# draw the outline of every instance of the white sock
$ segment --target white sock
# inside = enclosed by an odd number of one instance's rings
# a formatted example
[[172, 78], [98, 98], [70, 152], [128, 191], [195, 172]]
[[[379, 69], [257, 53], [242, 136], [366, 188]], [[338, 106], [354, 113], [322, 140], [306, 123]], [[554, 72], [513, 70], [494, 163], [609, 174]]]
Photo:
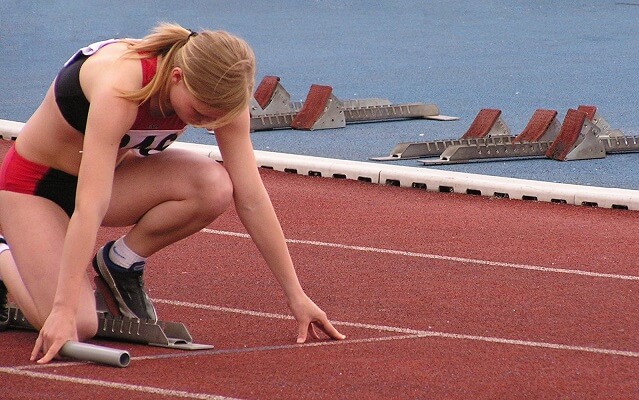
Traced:
[[146, 258], [138, 255], [128, 247], [124, 241], [124, 237], [121, 237], [114, 243], [109, 252], [109, 257], [114, 263], [123, 268], [128, 269], [135, 264], [144, 263]]

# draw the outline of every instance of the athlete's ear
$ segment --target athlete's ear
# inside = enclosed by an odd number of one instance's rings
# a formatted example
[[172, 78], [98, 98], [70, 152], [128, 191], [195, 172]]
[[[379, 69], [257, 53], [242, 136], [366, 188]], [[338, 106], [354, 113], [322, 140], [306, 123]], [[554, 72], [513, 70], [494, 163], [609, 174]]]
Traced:
[[182, 71], [180, 67], [175, 67], [171, 70], [170, 75], [170, 79], [171, 83], [176, 84], [180, 82], [183, 78], [183, 76]]

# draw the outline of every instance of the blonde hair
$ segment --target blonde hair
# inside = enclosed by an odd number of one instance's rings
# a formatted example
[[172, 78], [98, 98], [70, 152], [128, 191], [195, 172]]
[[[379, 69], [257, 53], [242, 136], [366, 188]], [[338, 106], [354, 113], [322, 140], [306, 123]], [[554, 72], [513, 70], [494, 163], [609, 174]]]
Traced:
[[139, 90], [124, 94], [123, 97], [130, 100], [142, 102], [149, 100], [153, 95], [158, 94], [160, 98], [160, 106], [167, 97], [170, 85], [170, 73], [174, 67], [180, 67], [183, 73], [183, 79], [188, 91], [198, 100], [213, 108], [224, 111], [225, 115], [206, 128], [220, 127], [228, 123], [248, 107], [254, 86], [255, 58], [252, 49], [245, 41], [224, 31], [212, 31], [206, 30], [195, 33], [176, 24], [170, 23], [161, 23], [140, 41], [128, 41], [130, 47], [126, 55], [137, 57], [152, 57], [159, 56], [156, 74], [149, 83]]

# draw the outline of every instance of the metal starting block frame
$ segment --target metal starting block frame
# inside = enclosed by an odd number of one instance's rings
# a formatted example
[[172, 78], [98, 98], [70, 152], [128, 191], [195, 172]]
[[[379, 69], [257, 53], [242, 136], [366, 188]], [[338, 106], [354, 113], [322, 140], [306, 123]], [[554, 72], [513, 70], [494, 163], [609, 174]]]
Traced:
[[368, 159], [378, 161], [392, 161], [408, 159], [413, 159], [425, 157], [435, 157], [439, 156], [448, 148], [452, 146], [470, 146], [479, 147], [483, 146], [507, 144], [512, 143], [514, 138], [511, 134], [509, 127], [501, 117], [501, 110], [493, 109], [481, 109], [465, 133], [460, 139], [444, 140], [438, 140], [423, 142], [405, 142], [399, 143], [393, 148], [388, 156], [374, 157]]
[[[488, 161], [523, 158], [549, 158], [562, 161], [602, 158], [607, 154], [639, 152], [639, 136], [624, 136], [620, 130], [612, 129], [610, 125], [597, 111], [596, 107], [580, 105], [577, 109], [569, 109], [562, 125], [556, 118], [557, 111], [538, 109], [520, 134], [515, 137], [507, 136], [508, 130], [506, 124], [499, 118], [500, 110], [481, 110], [462, 139], [399, 143], [391, 151], [390, 156], [369, 158], [376, 161], [390, 161], [406, 159], [415, 159], [423, 165], [455, 164], [476, 161]], [[476, 140], [467, 138], [471, 132], [477, 132]], [[426, 159], [426, 157], [439, 157], [439, 159]], [[499, 132], [496, 136], [489, 132]]]
[[411, 159], [416, 159], [426, 157], [439, 157], [448, 148], [452, 146], [484, 146], [504, 144], [511, 144], [513, 139], [511, 136], [495, 136], [497, 137], [485, 138], [462, 139], [438, 140], [423, 142], [406, 142], [398, 143], [391, 151], [389, 156], [371, 157], [370, 160], [377, 161], [391, 161]]
[[211, 349], [215, 346], [210, 345], [194, 343], [190, 334], [184, 324], [176, 322], [163, 321], [151, 322], [146, 322], [135, 318], [119, 317], [113, 317], [107, 312], [98, 311], [98, 330], [96, 337], [114, 340], [118, 340], [139, 343], [154, 346], [170, 348], [175, 348], [183, 350], [198, 350]]
[[[537, 110], [527, 127], [511, 144], [476, 146], [450, 146], [441, 154], [439, 159], [432, 160], [422, 159], [417, 161], [424, 165], [436, 165], [450, 163], [462, 163], [481, 160], [515, 158], [541, 158], [545, 157], [562, 161], [590, 159], [605, 157], [605, 149], [598, 139], [601, 129], [589, 120], [586, 113], [578, 110], [570, 109], [567, 113], [563, 124], [557, 133], [556, 112], [552, 111], [553, 114], [547, 114], [547, 110]], [[529, 126], [533, 126], [538, 131], [535, 140], [527, 141], [521, 137], [531, 137]], [[545, 115], [540, 117], [545, 120], [544, 126], [539, 126], [539, 117], [535, 118], [543, 111]], [[553, 117], [550, 122], [549, 117]]]
[[[185, 325], [181, 323], [164, 321], [148, 322], [137, 319], [118, 316], [114, 317], [106, 311], [99, 310], [97, 314], [98, 320], [98, 330], [95, 337], [104, 339], [137, 343], [153, 346], [186, 350], [202, 350], [215, 348], [211, 345], [192, 343], [192, 338]], [[15, 305], [9, 305], [9, 318], [6, 329], [16, 329], [35, 330]]]
[[[265, 76], [257, 88], [250, 104], [251, 122], [251, 131], [257, 131], [279, 129], [299, 129], [308, 130], [342, 128], [348, 123], [365, 122], [375, 122], [417, 118], [444, 121], [458, 120], [458, 118], [439, 114], [439, 110], [435, 104], [418, 103], [392, 104], [389, 100], [378, 98], [346, 100], [340, 100], [332, 94], [332, 87], [321, 85], [312, 85], [304, 102], [292, 102], [289, 94], [279, 82], [279, 77]], [[305, 113], [312, 116], [305, 117]]]

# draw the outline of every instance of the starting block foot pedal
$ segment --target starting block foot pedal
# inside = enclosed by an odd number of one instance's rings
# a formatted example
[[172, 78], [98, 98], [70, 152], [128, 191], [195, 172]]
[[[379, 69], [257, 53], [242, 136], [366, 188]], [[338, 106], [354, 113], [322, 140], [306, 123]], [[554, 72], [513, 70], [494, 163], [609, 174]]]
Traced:
[[461, 138], [463, 139], [480, 138], [488, 138], [498, 136], [510, 136], [511, 134], [510, 130], [501, 117], [501, 110], [497, 109], [482, 109], [476, 116], [466, 132]]
[[[105, 301], [101, 294], [96, 291], [96, 302], [97, 306], [98, 330], [95, 337], [111, 340], [131, 342], [153, 346], [179, 349], [184, 350], [203, 350], [215, 348], [211, 345], [193, 343], [192, 337], [184, 324], [176, 322], [164, 321], [145, 321], [135, 318], [124, 317], [120, 315], [114, 316], [104, 309]], [[26, 319], [19, 308], [12, 304], [7, 307], [8, 319], [2, 326], [7, 329], [15, 329], [36, 330]]]
[[114, 340], [120, 340], [162, 347], [175, 348], [186, 350], [195, 350], [212, 349], [213, 345], [197, 344], [193, 343], [192, 338], [184, 324], [175, 322], [163, 321], [147, 321], [123, 316], [119, 311], [117, 304], [106, 284], [100, 277], [96, 276], [94, 280], [98, 289], [95, 293], [98, 322], [98, 330], [96, 337]]
[[109, 314], [105, 312], [98, 312], [98, 330], [96, 337], [108, 339], [125, 341], [144, 344], [152, 346], [171, 348], [175, 348], [183, 350], [198, 350], [211, 349], [215, 346], [210, 345], [193, 343], [191, 336], [184, 324], [180, 323], [164, 321], [148, 322], [133, 318], [123, 317], [113, 317]]
[[556, 119], [557, 111], [553, 110], [537, 109], [522, 132], [513, 139], [513, 142], [518, 143], [551, 141], [555, 139], [559, 133], [561, 128], [561, 123]]
[[573, 109], [569, 109], [565, 117], [559, 134], [548, 149], [545, 155], [549, 158], [560, 161], [579, 160], [602, 158], [606, 157], [606, 151], [604, 146], [598, 138], [601, 130], [588, 119], [586, 112]]
[[96, 301], [96, 307], [98, 311], [107, 311], [113, 316], [122, 316], [116, 301], [110, 289], [104, 279], [97, 274], [94, 278], [94, 283], [96, 287], [95, 293]]
[[286, 113], [294, 111], [295, 105], [291, 102], [289, 94], [280, 83], [280, 78], [275, 76], [265, 76], [256, 89], [254, 95], [251, 100], [255, 102], [252, 106], [251, 111], [251, 116], [254, 117], [269, 114], [275, 114]]
[[314, 130], [319, 129], [342, 128], [346, 126], [346, 122], [342, 102], [333, 95], [332, 91], [332, 87], [328, 86], [313, 84], [309, 90], [307, 97], [302, 107], [291, 122], [291, 128], [301, 130]]

